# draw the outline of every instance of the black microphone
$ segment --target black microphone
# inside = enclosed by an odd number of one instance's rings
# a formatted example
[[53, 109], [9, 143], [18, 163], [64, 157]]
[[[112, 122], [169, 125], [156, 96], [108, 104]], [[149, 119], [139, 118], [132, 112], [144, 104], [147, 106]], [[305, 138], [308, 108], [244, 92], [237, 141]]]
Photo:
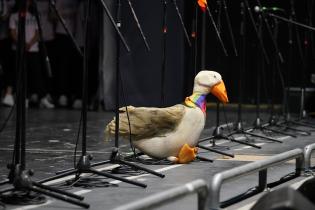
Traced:
[[256, 13], [263, 12], [275, 12], [277, 11], [284, 12], [286, 11], [282, 8], [274, 7], [262, 7], [256, 6], [255, 5], [254, 10]]

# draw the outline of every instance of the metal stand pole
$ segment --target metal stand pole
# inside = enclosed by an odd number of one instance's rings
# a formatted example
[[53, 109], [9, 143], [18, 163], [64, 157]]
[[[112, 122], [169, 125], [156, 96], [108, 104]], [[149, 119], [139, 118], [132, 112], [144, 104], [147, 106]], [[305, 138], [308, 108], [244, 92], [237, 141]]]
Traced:
[[[129, 53], [129, 47], [122, 36], [120, 38], [117, 38], [117, 58], [116, 81], [116, 95], [115, 120], [116, 124], [115, 131], [115, 146], [112, 151], [110, 159], [108, 160], [93, 164], [90, 163], [92, 156], [87, 154], [86, 136], [87, 112], [87, 102], [88, 98], [87, 94], [88, 86], [88, 68], [89, 40], [89, 28], [91, 0], [87, 0], [88, 2], [88, 11], [86, 17], [85, 49], [84, 54], [84, 60], [83, 83], [83, 97], [82, 118], [83, 122], [82, 135], [82, 153], [79, 161], [75, 168], [71, 169], [67, 169], [56, 173], [58, 178], [66, 176], [73, 174], [77, 174], [73, 182], [75, 182], [80, 179], [81, 174], [86, 173], [90, 173], [105, 177], [114, 179], [131, 184], [144, 188], [148, 185], [135, 181], [125, 178], [121, 177], [105, 172], [99, 172], [92, 167], [96, 166], [110, 163], [130, 166], [136, 170], [141, 170], [146, 172], [163, 178], [165, 176], [162, 174], [154, 171], [137, 165], [133, 163], [128, 162], [123, 159], [119, 152], [119, 113], [121, 76], [120, 69], [119, 61], [120, 53], [120, 42], [125, 43], [126, 49]], [[118, 34], [120, 34], [121, 20], [121, 0], [118, 0], [117, 9], [117, 22], [112, 22], [114, 25]], [[100, 0], [105, 9], [111, 21], [114, 21], [110, 14], [106, 4], [105, 4], [104, 0]], [[44, 181], [52, 180], [48, 179]]]
[[[25, 130], [26, 124], [25, 115], [26, 109], [25, 105], [26, 95], [26, 77], [27, 75], [25, 67], [26, 58], [25, 39], [25, 30], [26, 16], [28, 8], [27, 7], [26, 0], [19, 2], [18, 21], [18, 41], [17, 48], [18, 66], [17, 64], [19, 78], [18, 79], [20, 82], [17, 95], [18, 96], [17, 103], [16, 137], [15, 141], [13, 157], [13, 162], [10, 164], [8, 166], [10, 170], [8, 183], [13, 185], [13, 187], [1, 190], [0, 189], [1, 198], [6, 198], [10, 197], [15, 198], [14, 192], [18, 191], [20, 192], [24, 192], [26, 197], [29, 192], [36, 192], [76, 205], [86, 208], [89, 208], [89, 204], [80, 201], [84, 199], [82, 196], [80, 196], [51, 187], [43, 185], [37, 182], [31, 180], [31, 176], [34, 174], [33, 170], [26, 170], [26, 134]], [[6, 194], [12, 192], [8, 195]]]

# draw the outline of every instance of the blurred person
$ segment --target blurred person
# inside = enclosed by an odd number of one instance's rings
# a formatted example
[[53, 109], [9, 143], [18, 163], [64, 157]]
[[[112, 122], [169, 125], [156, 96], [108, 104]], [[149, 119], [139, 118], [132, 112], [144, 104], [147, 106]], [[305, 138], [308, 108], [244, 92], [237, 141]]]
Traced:
[[[45, 54], [41, 53], [41, 59], [45, 74], [44, 75], [46, 79], [47, 83], [48, 92], [53, 94], [54, 95], [55, 95], [53, 85], [53, 78], [50, 76], [54, 77], [55, 65], [55, 36], [54, 25], [52, 15], [52, 11], [50, 7], [49, 0], [36, 0], [36, 4], [39, 17], [42, 30], [42, 36], [43, 40], [41, 40], [43, 43], [39, 45], [40, 49], [40, 51], [42, 51], [41, 47], [45, 46], [47, 53], [47, 55], [49, 59], [50, 63], [50, 68], [52, 75], [49, 75], [47, 71], [45, 61], [44, 55]], [[49, 95], [50, 101], [53, 98]]]
[[[71, 88], [73, 95], [74, 100], [72, 104], [72, 108], [75, 109], [81, 109], [82, 107], [82, 90], [83, 62], [83, 58], [79, 53], [75, 53], [75, 66], [76, 72], [73, 76], [73, 81], [71, 84]], [[76, 17], [75, 28], [74, 37], [76, 41], [82, 52], [84, 51], [84, 41], [85, 43], [84, 37], [85, 33], [84, 29], [86, 16], [86, 9], [87, 5], [84, 0], [78, 0], [79, 4], [78, 3], [78, 8], [76, 13]]]
[[[25, 23], [25, 44], [26, 44], [25, 48], [26, 52], [25, 54], [27, 77], [27, 89], [28, 97], [30, 93], [39, 95], [40, 101], [39, 106], [43, 108], [54, 108], [54, 105], [48, 100], [46, 87], [45, 80], [41, 67], [39, 53], [39, 48], [38, 43], [39, 39], [38, 26], [33, 11], [33, 7], [32, 0], [27, 0], [27, 10], [25, 18], [26, 18]], [[11, 38], [13, 42], [12, 49], [16, 51], [17, 44], [18, 38], [18, 21], [19, 17], [17, 11], [10, 16], [9, 25]]]
[[[73, 87], [77, 80], [76, 76], [80, 74], [76, 70], [75, 59], [78, 53], [74, 46], [72, 41], [65, 30], [63, 26], [56, 16], [55, 13], [56, 27], [56, 71], [55, 85], [58, 96], [58, 105], [61, 107], [67, 107], [71, 105], [70, 100], [74, 93]], [[66, 25], [70, 32], [73, 36], [75, 32], [76, 18], [76, 14], [78, 7], [78, 0], [56, 0], [56, 7], [59, 13], [64, 20]]]
[[0, 0], [0, 77], [1, 75], [0, 84], [0, 90], [4, 90], [4, 96], [1, 101], [2, 104], [6, 106], [14, 106], [13, 87], [15, 83], [15, 69], [10, 67], [10, 55], [11, 41], [9, 35], [8, 21], [9, 19], [10, 13], [12, 6], [13, 0], [10, 1], [6, 0]]

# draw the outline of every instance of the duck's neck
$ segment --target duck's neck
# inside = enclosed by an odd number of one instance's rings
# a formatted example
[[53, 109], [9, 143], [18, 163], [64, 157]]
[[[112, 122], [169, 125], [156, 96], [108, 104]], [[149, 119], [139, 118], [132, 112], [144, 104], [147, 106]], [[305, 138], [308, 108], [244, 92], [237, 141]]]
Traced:
[[206, 94], [197, 93], [193, 93], [191, 96], [187, 97], [186, 96], [185, 102], [184, 102], [186, 106], [194, 108], [194, 107], [198, 107], [204, 112], [202, 113], [206, 113]]

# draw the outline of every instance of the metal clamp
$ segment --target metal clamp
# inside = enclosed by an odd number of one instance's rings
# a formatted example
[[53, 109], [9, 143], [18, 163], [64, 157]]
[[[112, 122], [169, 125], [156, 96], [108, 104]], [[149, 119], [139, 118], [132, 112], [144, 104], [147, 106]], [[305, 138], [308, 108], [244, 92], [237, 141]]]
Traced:
[[206, 210], [207, 208], [207, 204], [208, 190], [207, 185], [205, 181], [201, 179], [200, 179], [193, 181], [182, 186], [176, 187], [166, 191], [152, 195], [143, 199], [124, 205], [118, 207], [112, 210], [139, 210], [150, 209], [162, 206], [166, 204], [174, 201], [191, 194], [196, 193], [197, 193], [198, 197], [198, 210]]
[[235, 168], [216, 174], [214, 176], [210, 183], [209, 192], [209, 201], [210, 209], [220, 209], [220, 193], [221, 187], [224, 182], [229, 180], [233, 180], [259, 171], [259, 187], [265, 188], [267, 185], [267, 179], [263, 178], [267, 176], [267, 169], [271, 167], [288, 161], [289, 160], [296, 159], [296, 175], [300, 175], [303, 168], [304, 156], [302, 149], [294, 149], [269, 158], [264, 160], [254, 162]]

